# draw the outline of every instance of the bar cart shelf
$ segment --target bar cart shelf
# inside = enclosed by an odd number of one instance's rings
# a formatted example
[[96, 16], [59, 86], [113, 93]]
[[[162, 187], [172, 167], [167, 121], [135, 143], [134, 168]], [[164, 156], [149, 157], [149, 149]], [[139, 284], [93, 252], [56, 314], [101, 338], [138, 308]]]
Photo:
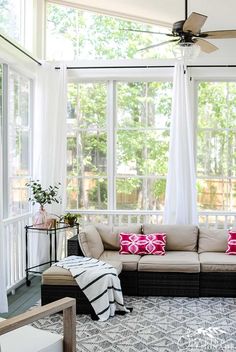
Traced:
[[[25, 268], [26, 276], [26, 285], [29, 286], [31, 285], [31, 281], [29, 278], [30, 273], [37, 275], [41, 275], [43, 271], [39, 271], [39, 268], [48, 264], [52, 265], [53, 263], [57, 262], [57, 235], [62, 231], [69, 229], [75, 229], [77, 234], [79, 234], [79, 224], [75, 223], [72, 227], [68, 224], [63, 222], [59, 222], [55, 227], [45, 228], [39, 225], [25, 225], [25, 241], [26, 247], [25, 245], [26, 270]], [[46, 234], [49, 238], [49, 261], [42, 263], [29, 267], [29, 251], [28, 247], [29, 241], [29, 234], [37, 231], [38, 234]], [[54, 240], [54, 246], [52, 245]], [[35, 269], [38, 268], [38, 270]]]

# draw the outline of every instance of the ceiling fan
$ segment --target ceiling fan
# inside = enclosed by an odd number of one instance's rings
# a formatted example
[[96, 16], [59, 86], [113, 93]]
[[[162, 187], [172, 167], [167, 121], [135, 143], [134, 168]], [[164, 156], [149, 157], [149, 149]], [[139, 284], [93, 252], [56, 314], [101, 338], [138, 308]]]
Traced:
[[138, 32], [155, 34], [159, 34], [175, 38], [160, 43], [151, 45], [138, 50], [139, 51], [147, 50], [153, 48], [168, 44], [169, 43], [174, 42], [182, 47], [188, 47], [194, 45], [198, 45], [203, 52], [208, 53], [212, 53], [219, 48], [205, 39], [217, 39], [236, 38], [236, 30], [219, 30], [213, 31], [201, 32], [201, 29], [207, 19], [207, 16], [194, 12], [192, 12], [188, 17], [188, 0], [185, 0], [185, 20], [178, 21], [173, 24], [172, 33], [162, 33], [158, 32], [132, 29], [127, 29], [130, 31]]

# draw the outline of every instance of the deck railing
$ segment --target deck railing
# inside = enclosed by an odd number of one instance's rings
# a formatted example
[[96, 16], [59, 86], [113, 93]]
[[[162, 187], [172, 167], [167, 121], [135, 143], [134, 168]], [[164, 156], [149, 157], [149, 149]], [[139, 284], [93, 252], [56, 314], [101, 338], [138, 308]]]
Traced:
[[[3, 238], [5, 246], [5, 272], [6, 286], [8, 291], [13, 291], [16, 286], [21, 283], [25, 276], [25, 226], [31, 222], [32, 214], [28, 213], [23, 215], [10, 218], [3, 220]], [[29, 259], [32, 261], [32, 258]]]
[[[25, 276], [25, 226], [32, 223], [32, 214], [28, 213], [24, 215], [8, 219], [3, 221], [3, 233], [6, 252], [5, 253], [6, 263], [5, 267], [6, 277], [6, 284], [8, 291], [14, 292], [14, 288], [21, 283]], [[90, 222], [98, 222], [106, 224], [110, 224], [119, 225], [137, 223], [149, 223], [162, 224], [163, 220], [163, 211], [147, 211], [117, 210], [113, 211], [93, 210], [90, 211], [84, 210], [79, 212], [82, 216], [80, 220], [81, 226]], [[236, 213], [228, 212], [199, 212], [199, 226], [212, 229], [228, 229], [232, 227], [236, 227]], [[34, 265], [34, 258], [29, 257], [29, 265]], [[33, 241], [28, 245], [33, 247], [34, 245]]]
[[[87, 211], [89, 210], [84, 210], [79, 212], [82, 216], [80, 221], [82, 225], [91, 222], [99, 222], [109, 224], [119, 225], [137, 223], [144, 223], [163, 224], [163, 211], [147, 211], [117, 210], [111, 211], [95, 210]], [[209, 212], [203, 211], [198, 213], [199, 222], [199, 226], [214, 229], [228, 229], [232, 227], [236, 227], [236, 212], [217, 212], [213, 211]]]

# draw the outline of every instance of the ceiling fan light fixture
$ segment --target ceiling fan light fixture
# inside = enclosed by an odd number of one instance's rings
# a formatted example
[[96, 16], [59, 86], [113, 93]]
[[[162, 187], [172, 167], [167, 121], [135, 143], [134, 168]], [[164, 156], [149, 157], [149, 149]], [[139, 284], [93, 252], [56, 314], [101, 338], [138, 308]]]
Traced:
[[201, 50], [199, 45], [197, 45], [193, 42], [184, 42], [180, 43], [173, 48], [173, 54], [176, 59], [187, 61], [191, 61], [195, 59], [199, 56]]

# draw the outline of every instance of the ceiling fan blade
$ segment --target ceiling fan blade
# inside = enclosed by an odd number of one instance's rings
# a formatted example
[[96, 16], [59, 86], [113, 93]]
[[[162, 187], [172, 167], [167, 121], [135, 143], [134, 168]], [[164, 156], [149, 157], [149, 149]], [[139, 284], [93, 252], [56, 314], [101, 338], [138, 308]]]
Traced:
[[205, 37], [209, 39], [221, 39], [232, 38], [236, 38], [236, 30], [220, 30], [218, 31], [214, 31], [202, 32], [200, 35], [200, 36]]
[[126, 28], [122, 28], [121, 30], [134, 32], [143, 33], [158, 34], [169, 36], [173, 36], [173, 34], [169, 33], [158, 32], [145, 30], [132, 29]]
[[152, 45], [139, 49], [138, 52], [141, 51], [147, 50], [152, 48], [161, 46], [172, 42], [176, 42], [180, 40], [178, 39], [172, 39], [174, 40], [169, 40], [164, 42]]
[[199, 39], [201, 38], [194, 40], [195, 44], [199, 45], [202, 51], [206, 53], [211, 53], [219, 49], [217, 48], [219, 47], [217, 47], [209, 42], [203, 39]]
[[183, 31], [186, 32], [190, 32], [194, 34], [198, 34], [199, 33], [207, 18], [207, 16], [194, 12], [191, 13], [191, 14], [184, 23], [183, 27]]

